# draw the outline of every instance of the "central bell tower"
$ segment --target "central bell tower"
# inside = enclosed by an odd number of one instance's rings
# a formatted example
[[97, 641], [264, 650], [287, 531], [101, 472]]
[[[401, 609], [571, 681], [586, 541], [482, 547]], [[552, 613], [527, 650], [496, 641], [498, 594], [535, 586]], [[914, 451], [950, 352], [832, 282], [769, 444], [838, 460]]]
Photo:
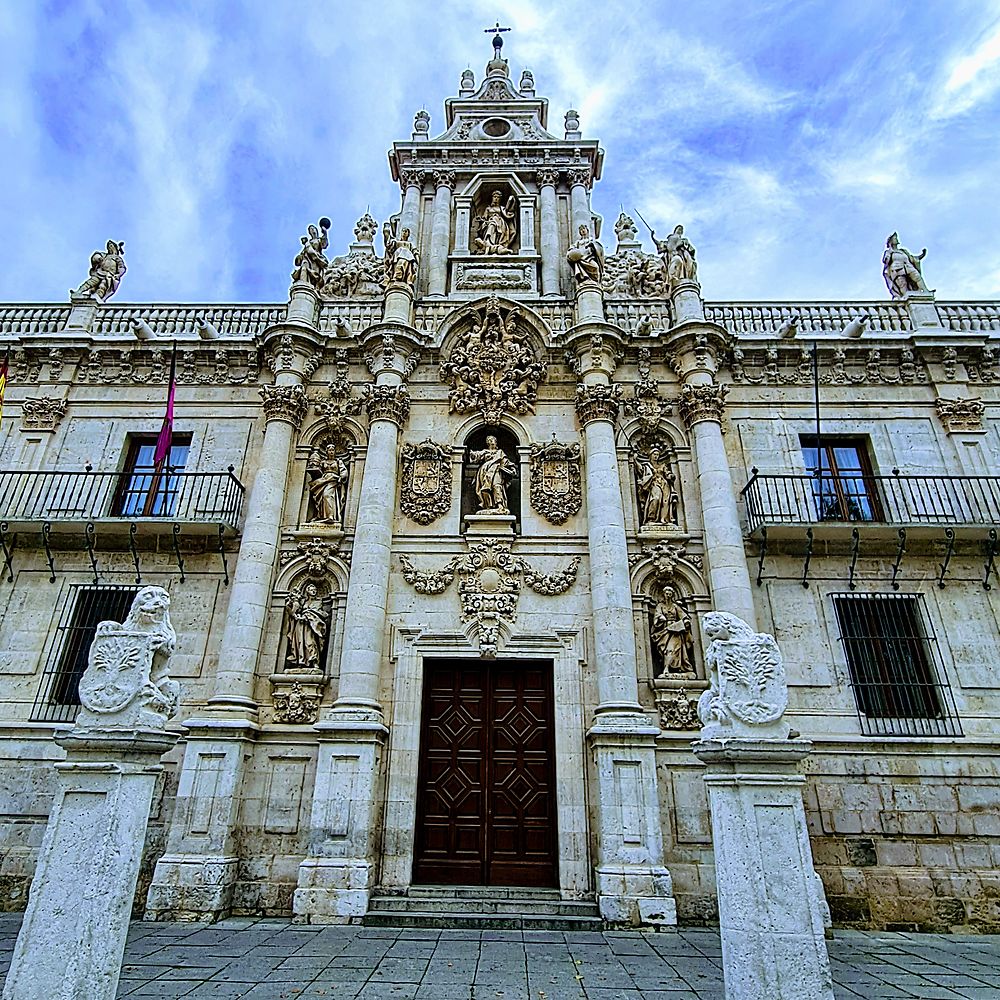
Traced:
[[458, 96], [445, 100], [445, 131], [431, 138], [429, 113], [418, 110], [409, 142], [395, 142], [388, 155], [393, 178], [400, 183], [403, 196], [401, 211], [394, 221], [400, 231], [409, 228], [421, 254], [416, 290], [417, 297], [477, 298], [491, 291], [514, 297], [567, 296], [571, 291], [571, 278], [564, 256], [582, 224], [599, 237], [600, 219], [592, 214], [589, 192], [601, 173], [603, 154], [596, 140], [583, 140], [577, 111], [566, 111], [563, 138], [548, 131], [548, 100], [536, 96], [532, 73], [525, 68], [515, 88], [497, 29], [493, 29], [494, 58], [487, 63], [485, 77], [477, 87], [472, 69], [463, 71]]

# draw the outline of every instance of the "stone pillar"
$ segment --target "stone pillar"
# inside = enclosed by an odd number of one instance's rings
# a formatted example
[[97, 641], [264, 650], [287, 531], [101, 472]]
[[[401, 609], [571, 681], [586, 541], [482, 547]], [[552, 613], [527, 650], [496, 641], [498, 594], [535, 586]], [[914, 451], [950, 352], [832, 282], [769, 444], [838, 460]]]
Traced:
[[399, 222], [399, 233], [405, 228], [409, 228], [414, 245], [419, 245], [420, 196], [425, 174], [423, 170], [416, 168], [405, 168], [402, 172], [402, 179], [404, 187], [404, 197]]
[[302, 324], [283, 324], [266, 331], [263, 342], [276, 383], [261, 387], [265, 424], [259, 462], [247, 503], [239, 553], [234, 570], [214, 692], [203, 715], [183, 722], [189, 731], [179, 779], [176, 804], [168, 833], [165, 853], [157, 863], [147, 900], [146, 919], [215, 919], [229, 915], [238, 866], [235, 836], [244, 763], [257, 732], [257, 708], [254, 691], [258, 656], [271, 597], [271, 589], [295, 436], [308, 408], [304, 386], [319, 365], [318, 334]]
[[436, 190], [434, 203], [429, 260], [429, 295], [444, 295], [446, 290], [451, 227], [451, 198], [455, 183], [455, 172], [451, 170], [439, 170], [434, 172], [434, 178]]
[[572, 168], [566, 172], [570, 185], [570, 198], [572, 222], [572, 235], [571, 242], [575, 240], [581, 225], [586, 225], [592, 236], [596, 239], [597, 235], [593, 231], [593, 221], [588, 192], [591, 181], [591, 170], [589, 166]]
[[169, 595], [159, 587], [148, 587], [140, 591], [124, 624], [101, 623], [89, 652], [90, 663], [80, 682], [81, 711], [73, 730], [53, 737], [66, 752], [66, 761], [56, 764], [57, 785], [26, 909], [3, 992], [3, 1000], [115, 1000], [155, 784], [162, 769], [161, 758], [177, 742], [177, 736], [164, 730], [165, 721], [177, 711], [177, 685], [165, 676], [175, 637], [168, 617]]
[[[792, 739], [782, 717], [788, 697], [781, 655], [772, 636], [758, 633], [733, 615], [709, 611], [703, 618], [711, 685], [699, 701], [699, 714], [704, 727], [692, 750], [703, 764], [711, 811], [726, 1000], [833, 1000], [833, 985], [823, 929], [830, 921], [822, 886], [813, 866], [801, 790], [805, 781], [797, 767], [812, 749], [809, 740]], [[759, 663], [768, 663], [768, 674], [752, 688], [744, 681]]]
[[637, 658], [621, 482], [618, 469], [614, 427], [620, 404], [620, 387], [611, 383], [621, 333], [600, 320], [578, 324], [569, 334], [569, 346], [577, 356], [578, 386], [575, 406], [584, 431], [590, 585], [592, 598], [594, 661], [600, 702], [587, 737], [595, 760], [598, 789], [599, 840], [596, 873], [597, 897], [602, 916], [610, 923], [628, 925], [667, 925], [677, 923], [671, 878], [664, 865], [655, 761], [655, 739], [660, 730], [646, 717], [638, 701]]
[[560, 252], [556, 193], [559, 171], [553, 168], [544, 168], [537, 171], [537, 178], [540, 189], [541, 282], [543, 295], [559, 295], [559, 280]]
[[370, 425], [348, 587], [338, 698], [316, 727], [320, 742], [312, 810], [309, 856], [301, 863], [292, 907], [297, 918], [318, 923], [345, 922], [365, 914], [374, 880], [382, 793], [382, 761], [388, 735], [377, 694], [387, 632], [387, 609], [392, 535], [397, 490], [398, 438], [409, 412], [409, 397], [404, 381], [413, 365], [403, 349], [417, 346], [417, 331], [398, 325], [383, 324], [368, 333], [363, 344], [376, 379], [366, 394]]
[[941, 328], [943, 324], [937, 311], [934, 292], [911, 292], [903, 299], [908, 311], [913, 329], [917, 331], [928, 328]]
[[724, 349], [725, 331], [705, 320], [696, 282], [681, 282], [674, 291], [675, 314], [683, 309], [689, 319], [677, 327], [665, 346], [677, 359], [677, 367], [683, 381], [678, 409], [692, 439], [701, 502], [703, 527], [713, 603], [716, 608], [736, 615], [753, 626], [757, 620], [738, 508], [737, 497], [722, 431], [722, 419], [728, 387], [717, 382], [718, 358]]

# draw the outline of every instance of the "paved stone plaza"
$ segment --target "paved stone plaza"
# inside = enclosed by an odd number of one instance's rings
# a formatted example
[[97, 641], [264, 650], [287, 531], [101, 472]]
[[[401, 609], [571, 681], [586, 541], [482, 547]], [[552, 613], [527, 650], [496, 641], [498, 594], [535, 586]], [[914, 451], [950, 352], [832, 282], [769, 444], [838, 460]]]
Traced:
[[[303, 926], [280, 920], [235, 919], [212, 925], [183, 923], [134, 923], [131, 928], [119, 996], [133, 998], [238, 1000], [292, 1000], [323, 997], [347, 1000], [644, 1000], [724, 1000], [718, 934], [714, 930], [686, 929], [670, 933], [419, 930], [333, 926]], [[1000, 938], [837, 931], [830, 947], [838, 1000], [916, 998], [920, 1000], [1000, 1000]], [[20, 914], [0, 914], [0, 971], [6, 971], [20, 919]]]

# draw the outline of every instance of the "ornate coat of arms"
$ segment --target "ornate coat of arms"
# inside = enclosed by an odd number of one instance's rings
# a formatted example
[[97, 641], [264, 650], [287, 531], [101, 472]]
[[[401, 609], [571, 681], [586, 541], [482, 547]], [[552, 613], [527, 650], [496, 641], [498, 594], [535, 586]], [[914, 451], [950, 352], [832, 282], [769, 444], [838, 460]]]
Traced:
[[452, 480], [450, 452], [445, 447], [428, 439], [421, 443], [405, 445], [402, 451], [402, 481], [400, 507], [403, 514], [420, 524], [429, 524], [448, 511], [451, 504]]
[[546, 444], [530, 444], [530, 495], [533, 508], [553, 524], [561, 524], [580, 510], [582, 495], [580, 457], [581, 449], [579, 444], [561, 444], [554, 435], [552, 441]]
[[518, 329], [519, 307], [503, 308], [494, 292], [480, 309], [474, 310], [472, 325], [455, 346], [440, 368], [441, 377], [452, 386], [450, 394], [450, 412], [460, 414], [480, 409], [487, 424], [499, 424], [502, 415], [508, 411], [520, 414], [533, 413], [538, 385], [546, 376], [546, 364], [530, 347], [526, 333]]

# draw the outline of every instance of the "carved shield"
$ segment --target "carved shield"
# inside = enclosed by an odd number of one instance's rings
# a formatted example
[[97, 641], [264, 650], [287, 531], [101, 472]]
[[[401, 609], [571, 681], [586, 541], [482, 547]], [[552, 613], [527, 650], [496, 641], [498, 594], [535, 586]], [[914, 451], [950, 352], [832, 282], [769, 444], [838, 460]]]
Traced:
[[441, 460], [434, 457], [418, 457], [414, 460], [412, 475], [412, 491], [415, 497], [425, 498], [432, 497], [439, 491], [441, 480]]
[[92, 712], [99, 714], [115, 713], [124, 709], [141, 690], [148, 679], [152, 658], [152, 634], [102, 627], [112, 623], [101, 623], [91, 644], [88, 667], [81, 678], [79, 686], [80, 705]]
[[450, 454], [446, 448], [427, 439], [419, 444], [407, 444], [402, 451], [402, 477], [400, 506], [402, 513], [421, 524], [429, 524], [449, 510], [451, 503], [451, 467]]
[[579, 444], [565, 445], [553, 438], [547, 445], [532, 444], [530, 448], [531, 462], [530, 471], [532, 504], [535, 510], [552, 523], [561, 524], [580, 509], [582, 497], [580, 465], [580, 448]]
[[710, 659], [714, 658], [718, 671], [720, 698], [730, 714], [744, 723], [760, 725], [780, 720], [787, 706], [787, 687], [781, 654], [773, 637], [765, 633], [755, 633], [751, 639], [744, 641], [715, 641], [710, 652]]

